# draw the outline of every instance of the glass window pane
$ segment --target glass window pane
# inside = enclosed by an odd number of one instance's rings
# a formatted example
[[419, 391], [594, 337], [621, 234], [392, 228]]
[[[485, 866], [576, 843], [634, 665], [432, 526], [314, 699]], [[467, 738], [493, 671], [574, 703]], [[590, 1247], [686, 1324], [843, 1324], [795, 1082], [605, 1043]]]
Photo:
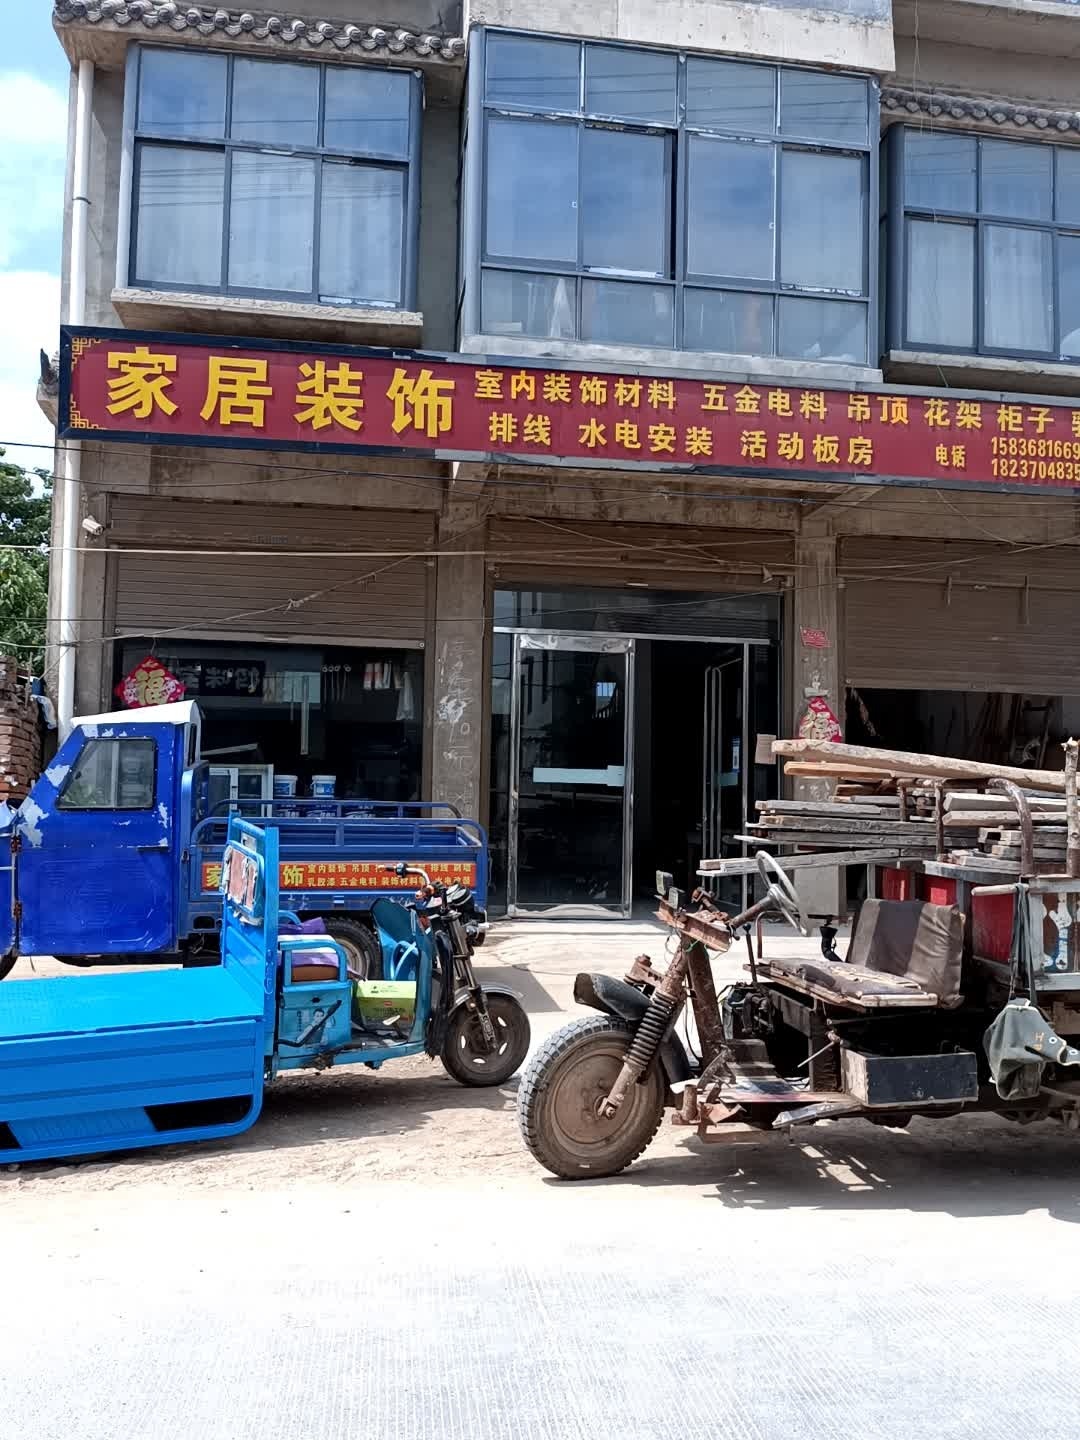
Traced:
[[577, 127], [573, 125], [492, 117], [488, 123], [486, 181], [486, 253], [502, 257], [576, 263], [578, 253], [578, 218]]
[[1048, 232], [988, 224], [984, 229], [983, 319], [984, 343], [993, 349], [1047, 352], [1053, 347], [1052, 239]]
[[585, 54], [585, 107], [590, 113], [646, 122], [673, 123], [675, 118], [676, 84], [676, 58], [674, 54], [617, 47], [588, 45]]
[[775, 273], [775, 146], [690, 136], [689, 141], [687, 200], [687, 271], [692, 274], [764, 279], [772, 279]]
[[1051, 215], [1053, 152], [1050, 146], [983, 139], [980, 146], [981, 162], [981, 211], [985, 214], [1001, 215], [1027, 219], [1049, 219]]
[[482, 298], [482, 329], [484, 333], [497, 336], [527, 336], [558, 339], [573, 339], [575, 334], [575, 281], [571, 278], [485, 269], [483, 275]]
[[583, 260], [586, 267], [650, 275], [668, 275], [671, 220], [669, 143], [668, 137], [588, 128], [583, 133], [582, 168], [582, 210]]
[[780, 248], [782, 283], [800, 286], [848, 290], [865, 294], [867, 257], [864, 194], [865, 162], [857, 157], [785, 150], [782, 158]]
[[1056, 215], [1059, 220], [1075, 224], [1080, 222], [1080, 150], [1060, 148], [1057, 153], [1056, 202]]
[[772, 68], [736, 62], [689, 58], [686, 64], [686, 118], [689, 125], [725, 130], [748, 135], [772, 135], [776, 128], [776, 71]]
[[909, 268], [907, 282], [907, 312], [906, 341], [910, 344], [924, 344], [969, 349], [975, 346], [975, 319], [974, 308], [975, 226], [912, 219], [908, 227]]
[[604, 281], [584, 280], [582, 284], [582, 339], [600, 343], [627, 344], [671, 348], [673, 344], [673, 293], [670, 287]]
[[486, 97], [489, 102], [542, 110], [578, 110], [580, 106], [580, 46], [575, 42], [541, 40], [518, 36], [489, 34], [486, 41]]
[[237, 151], [233, 153], [229, 237], [229, 286], [238, 288], [311, 293], [312, 288], [315, 168], [314, 159]]
[[741, 355], [770, 356], [774, 353], [773, 330], [773, 313], [774, 299], [771, 295], [687, 289], [684, 296], [684, 346], [689, 349], [720, 352]]
[[142, 130], [166, 137], [221, 138], [225, 131], [227, 60], [224, 56], [174, 50], [143, 50], [139, 63], [138, 126]]
[[1060, 351], [1062, 355], [1072, 358], [1080, 358], [1080, 238], [1073, 236], [1060, 236], [1058, 244], [1059, 268], [1059, 299], [1061, 340]]
[[231, 133], [233, 139], [249, 142], [294, 147], [314, 147], [318, 141], [319, 67], [315, 65], [244, 59], [234, 61]]
[[867, 364], [867, 305], [858, 303], [781, 296], [779, 300], [779, 354], [787, 358]]
[[905, 183], [904, 199], [908, 208], [975, 212], [976, 207], [976, 169], [977, 143], [974, 137], [944, 133], [938, 134], [908, 129], [904, 131]]
[[325, 299], [398, 303], [402, 301], [402, 246], [405, 199], [405, 171], [328, 162], [323, 165], [322, 182], [319, 282], [319, 295]]
[[83, 749], [69, 773], [58, 803], [63, 809], [101, 809], [150, 810], [154, 803], [155, 763], [156, 746], [153, 740], [131, 739], [116, 740], [90, 739]]
[[868, 138], [868, 94], [866, 82], [859, 78], [797, 70], [782, 70], [781, 75], [780, 130], [782, 135], [841, 144], [864, 145]]
[[381, 154], [408, 157], [412, 78], [405, 72], [329, 65], [326, 69], [325, 93], [324, 146], [359, 154]]
[[135, 283], [221, 287], [225, 159], [223, 152], [181, 147], [140, 145], [138, 155], [138, 181], [134, 220], [136, 237], [134, 271]]

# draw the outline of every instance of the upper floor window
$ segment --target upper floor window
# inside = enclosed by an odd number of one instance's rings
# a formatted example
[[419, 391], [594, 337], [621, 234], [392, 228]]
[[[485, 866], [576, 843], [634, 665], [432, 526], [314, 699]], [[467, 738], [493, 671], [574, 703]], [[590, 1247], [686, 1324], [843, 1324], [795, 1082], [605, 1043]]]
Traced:
[[870, 261], [868, 238], [870, 155], [876, 144], [876, 100], [865, 78], [616, 46], [489, 32], [484, 58], [484, 210], [481, 223], [481, 328], [484, 333], [867, 364]]
[[890, 134], [893, 193], [891, 262], [902, 279], [900, 313], [893, 316], [894, 342], [911, 349], [1080, 360], [1080, 150], [955, 133], [898, 129]]
[[409, 71], [264, 60], [179, 49], [138, 48], [135, 53], [134, 154], [130, 268], [130, 283], [151, 288], [207, 291], [332, 304], [402, 306], [411, 303], [410, 228], [416, 221], [420, 79]]

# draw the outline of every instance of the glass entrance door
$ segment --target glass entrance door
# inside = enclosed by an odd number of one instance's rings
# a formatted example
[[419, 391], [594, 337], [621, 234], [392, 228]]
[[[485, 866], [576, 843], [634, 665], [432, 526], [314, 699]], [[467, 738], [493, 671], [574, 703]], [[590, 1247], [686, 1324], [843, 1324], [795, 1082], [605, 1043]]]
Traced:
[[602, 914], [620, 918], [629, 915], [631, 897], [633, 640], [602, 637], [520, 633], [515, 635], [511, 687], [511, 769], [508, 862], [508, 914]]

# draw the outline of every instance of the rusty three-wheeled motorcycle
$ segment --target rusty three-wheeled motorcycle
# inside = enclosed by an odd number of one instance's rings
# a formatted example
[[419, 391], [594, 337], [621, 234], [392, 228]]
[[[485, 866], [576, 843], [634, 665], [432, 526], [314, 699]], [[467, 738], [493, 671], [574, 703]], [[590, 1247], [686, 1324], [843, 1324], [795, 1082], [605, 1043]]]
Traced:
[[[869, 898], [861, 905], [844, 958], [836, 951], [837, 928], [823, 923], [818, 945], [802, 956], [764, 959], [755, 953], [750, 929], [762, 914], [780, 914], [804, 936], [808, 934], [791, 879], [772, 855], [758, 853], [765, 896], [746, 911], [729, 917], [700, 889], [687, 896], [658, 873], [659, 914], [677, 940], [672, 957], [662, 971], [645, 955], [636, 959], [624, 979], [580, 973], [575, 986], [576, 1001], [600, 1013], [572, 1022], [539, 1047], [519, 1088], [519, 1122], [526, 1146], [546, 1169], [565, 1179], [616, 1175], [639, 1156], [657, 1133], [666, 1106], [673, 1108], [673, 1121], [712, 1143], [800, 1130], [821, 1121], [849, 1117], [901, 1128], [915, 1116], [940, 1117], [991, 1110], [1019, 1122], [1056, 1118], [1080, 1130], [1080, 944], [1071, 947], [1066, 965], [1047, 963], [1042, 945], [1043, 916], [1064, 906], [1080, 933], [1080, 880], [1049, 876], [966, 888], [964, 910], [956, 903]], [[979, 951], [981, 909], [1012, 907], [1007, 961]], [[709, 952], [724, 952], [740, 937], [747, 944], [746, 978], [717, 993]], [[687, 1004], [692, 1007], [700, 1056], [680, 1039], [676, 1025]], [[974, 945], [965, 909], [976, 912]]]

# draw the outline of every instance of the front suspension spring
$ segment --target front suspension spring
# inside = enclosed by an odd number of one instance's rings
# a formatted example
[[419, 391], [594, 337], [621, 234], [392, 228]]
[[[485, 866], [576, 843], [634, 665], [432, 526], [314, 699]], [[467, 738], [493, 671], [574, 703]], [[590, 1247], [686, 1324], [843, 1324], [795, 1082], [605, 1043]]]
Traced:
[[635, 1033], [627, 1054], [625, 1064], [636, 1082], [645, 1073], [657, 1054], [670, 1019], [677, 1002], [657, 990], [651, 997], [645, 1013]]

